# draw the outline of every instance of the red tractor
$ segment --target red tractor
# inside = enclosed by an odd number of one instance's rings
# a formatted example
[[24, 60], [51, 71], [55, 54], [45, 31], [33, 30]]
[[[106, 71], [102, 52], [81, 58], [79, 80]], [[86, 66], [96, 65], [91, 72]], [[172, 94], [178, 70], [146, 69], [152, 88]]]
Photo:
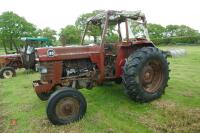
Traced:
[[[139, 102], [148, 102], [158, 98], [164, 93], [169, 77], [169, 69], [166, 52], [160, 50], [149, 40], [146, 25], [146, 19], [144, 14], [139, 11], [131, 12], [133, 11], [106, 11], [98, 14], [88, 20], [82, 39], [81, 45], [73, 45], [64, 47], [44, 48], [40, 48], [36, 50], [36, 59], [39, 65], [39, 71], [41, 74], [41, 79], [33, 82], [33, 86], [38, 97], [42, 100], [48, 100], [47, 110], [47, 116], [52, 123], [58, 125], [67, 124], [81, 119], [85, 114], [87, 106], [85, 98], [77, 89], [85, 88], [90, 89], [107, 81], [114, 81], [123, 84], [125, 93], [132, 99]], [[108, 41], [110, 27], [112, 27], [117, 35], [118, 39], [113, 42]], [[94, 26], [98, 27], [101, 31], [99, 35], [94, 37], [89, 34]]]

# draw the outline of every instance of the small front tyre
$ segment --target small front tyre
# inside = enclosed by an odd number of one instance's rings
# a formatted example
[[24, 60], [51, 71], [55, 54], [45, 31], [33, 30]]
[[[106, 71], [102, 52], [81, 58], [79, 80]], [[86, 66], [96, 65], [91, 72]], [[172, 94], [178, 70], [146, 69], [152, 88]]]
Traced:
[[48, 101], [47, 109], [46, 110], [48, 119], [50, 120], [52, 124], [57, 125], [62, 125], [77, 121], [81, 119], [85, 115], [87, 107], [87, 105], [86, 101], [84, 97], [80, 92], [76, 90], [71, 88], [66, 87], [62, 89], [57, 91], [51, 95]]
[[5, 67], [1, 69], [0, 72], [0, 77], [3, 78], [8, 79], [12, 77], [16, 76], [16, 72], [14, 68], [12, 67]]

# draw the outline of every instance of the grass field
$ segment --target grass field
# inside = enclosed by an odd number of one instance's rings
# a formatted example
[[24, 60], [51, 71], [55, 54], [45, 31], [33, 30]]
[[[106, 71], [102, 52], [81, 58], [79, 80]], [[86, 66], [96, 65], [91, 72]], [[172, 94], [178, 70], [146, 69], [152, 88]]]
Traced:
[[5, 54], [5, 52], [3, 48], [0, 48], [0, 54]]
[[[64, 133], [116, 133], [132, 133], [136, 132], [140, 133], [147, 132], [200, 132], [200, 46], [181, 46], [179, 47], [184, 48], [188, 51], [185, 57], [169, 59], [171, 72], [170, 75], [171, 79], [165, 93], [161, 98], [150, 103], [142, 104], [129, 100], [126, 95], [124, 95], [122, 87], [113, 83], [98, 87], [92, 90], [81, 89], [81, 91], [86, 98], [88, 105], [87, 113], [81, 121], [69, 125], [61, 126], [53, 126], [48, 120], [46, 116], [45, 109], [47, 103], [39, 100], [35, 94], [34, 90], [32, 88], [32, 81], [40, 78], [38, 73], [28, 73], [23, 70], [18, 71], [17, 77], [7, 80], [0, 80], [0, 132], [11, 133], [11, 132], [26, 133], [30, 132], [53, 133], [57, 132]], [[167, 50], [170, 47], [160, 47]]]

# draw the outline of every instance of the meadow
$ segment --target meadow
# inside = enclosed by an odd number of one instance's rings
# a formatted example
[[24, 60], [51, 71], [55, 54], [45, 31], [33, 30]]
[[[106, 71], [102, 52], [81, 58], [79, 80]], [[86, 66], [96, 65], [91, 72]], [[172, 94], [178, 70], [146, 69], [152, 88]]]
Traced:
[[[171, 72], [170, 73], [170, 79], [164, 95], [159, 99], [149, 103], [140, 104], [129, 99], [123, 92], [123, 86], [112, 83], [106, 83], [105, 85], [96, 87], [91, 90], [84, 89], [80, 90], [84, 95], [88, 104], [87, 112], [84, 118], [78, 122], [63, 126], [53, 126], [48, 120], [46, 114], [46, 108], [47, 102], [43, 102], [38, 99], [32, 87], [32, 81], [38, 79], [40, 74], [32, 72], [28, 72], [22, 69], [17, 71], [17, 76], [11, 79], [0, 79], [0, 133], [29, 133], [33, 132], [42, 133], [99, 133], [129, 133], [164, 132], [200, 132], [200, 46], [172, 46], [186, 49], [187, 53], [186, 56], [178, 58], [169, 58]], [[161, 49], [166, 49], [173, 48], [171, 46], [161, 46]]]
[[2, 48], [0, 48], [0, 54], [5, 54], [4, 49]]

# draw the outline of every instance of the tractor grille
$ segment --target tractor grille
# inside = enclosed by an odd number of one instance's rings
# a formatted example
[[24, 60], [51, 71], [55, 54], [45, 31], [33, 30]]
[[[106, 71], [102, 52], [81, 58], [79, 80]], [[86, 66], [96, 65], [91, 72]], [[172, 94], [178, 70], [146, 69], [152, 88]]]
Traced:
[[56, 62], [46, 62], [44, 63], [40, 63], [40, 66], [43, 66], [47, 68], [47, 73], [45, 74], [41, 74], [41, 81], [43, 81], [44, 82], [53, 80], [54, 76], [54, 63]]

